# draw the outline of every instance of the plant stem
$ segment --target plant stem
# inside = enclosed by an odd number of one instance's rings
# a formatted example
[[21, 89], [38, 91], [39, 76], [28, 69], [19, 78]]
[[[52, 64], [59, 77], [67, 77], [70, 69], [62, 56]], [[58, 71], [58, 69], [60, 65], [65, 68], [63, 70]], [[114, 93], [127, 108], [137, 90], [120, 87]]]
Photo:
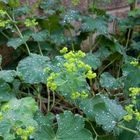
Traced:
[[[37, 40], [37, 43], [40, 55], [44, 56], [43, 55], [43, 53], [40, 46], [40, 44]], [[32, 16], [33, 9], [32, 8], [31, 13], [27, 14], [29, 15], [29, 17], [33, 18], [33, 14]], [[28, 0], [26, 0], [26, 5], [30, 7], [30, 1]], [[36, 27], [33, 27], [34, 32], [37, 33], [37, 31]], [[40, 1], [36, 1], [36, 4], [41, 1], [39, 0]]]
[[96, 135], [95, 140], [97, 140], [97, 139], [99, 136], [96, 131], [92, 124], [88, 119], [87, 121], [90, 125], [92, 129], [95, 134]]
[[127, 38], [125, 47], [127, 48], [130, 40], [131, 32], [133, 30], [129, 29], [128, 30], [128, 37]]
[[130, 132], [136, 134], [137, 136], [138, 132], [134, 130], [121, 125], [118, 125], [118, 127]]
[[102, 72], [114, 62], [115, 62], [118, 57], [115, 58], [108, 64], [99, 72], [98, 76], [99, 78], [99, 74], [100, 76]]
[[[40, 46], [40, 43], [37, 41], [39, 51], [42, 56], [43, 56], [43, 53]], [[34, 28], [34, 32], [37, 33], [35, 26]]]
[[8, 39], [11, 39], [2, 31], [0, 31], [2, 35]]
[[47, 111], [49, 112], [50, 110], [50, 91], [48, 87], [47, 87], [48, 99]]
[[42, 103], [41, 96], [42, 95], [38, 94], [39, 103], [40, 111], [42, 108]]
[[[18, 32], [21, 39], [23, 39], [23, 36], [20, 30], [16, 24], [14, 24], [15, 27]], [[26, 42], [23, 43], [25, 44], [28, 54], [31, 54], [30, 50]], [[7, 16], [12, 22], [13, 20], [7, 12], [6, 13]]]
[[55, 106], [55, 92], [52, 92], [53, 96], [52, 106], [51, 109]]
[[90, 90], [94, 98], [95, 94], [94, 96], [93, 86], [92, 88], [93, 84], [92, 79], [90, 79]]
[[93, 40], [93, 34], [90, 34], [89, 37], [89, 46], [90, 52], [92, 52], [92, 48]]
[[73, 36], [71, 29], [69, 27], [68, 31], [69, 30], [72, 40], [72, 50], [74, 51], [76, 49], [74, 49]]

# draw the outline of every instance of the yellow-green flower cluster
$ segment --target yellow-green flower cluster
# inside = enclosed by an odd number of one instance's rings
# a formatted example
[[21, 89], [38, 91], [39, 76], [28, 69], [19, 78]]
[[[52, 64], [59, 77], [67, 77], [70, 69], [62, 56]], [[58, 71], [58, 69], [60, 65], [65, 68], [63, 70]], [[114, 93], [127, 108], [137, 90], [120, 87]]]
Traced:
[[26, 27], [33, 27], [39, 24], [38, 23], [37, 21], [36, 23], [36, 19], [26, 19], [24, 23]]
[[35, 130], [35, 128], [31, 126], [30, 125], [27, 129], [17, 128], [16, 130], [16, 134], [22, 137], [20, 138], [23, 140], [28, 140], [28, 138]]
[[77, 6], [80, 2], [80, 0], [72, 0], [72, 4], [75, 6]]
[[132, 99], [133, 104], [136, 104], [136, 96], [140, 94], [140, 88], [129, 88], [129, 90], [131, 93], [129, 95]]
[[57, 73], [50, 73], [52, 74], [48, 77], [47, 81], [47, 85], [49, 89], [50, 88], [53, 92], [54, 91], [57, 89], [57, 86], [54, 81], [55, 79], [56, 78], [60, 75]]
[[63, 54], [67, 53], [68, 51], [68, 50], [65, 46], [61, 51], [60, 49], [60, 53]]
[[0, 123], [3, 119], [3, 115], [1, 111], [0, 114]]
[[130, 121], [133, 119], [134, 116], [136, 120], [139, 121], [140, 121], [140, 112], [138, 112], [138, 110], [134, 108], [134, 107], [136, 103], [136, 96], [140, 94], [140, 88], [129, 88], [130, 93], [131, 92], [129, 96], [132, 98], [132, 104], [130, 104], [126, 106], [125, 107], [126, 112], [127, 110], [127, 114], [128, 115], [124, 116], [124, 120], [129, 122]]
[[47, 73], [51, 70], [49, 67], [46, 67], [46, 69], [45, 67], [43, 71]]
[[6, 111], [10, 110], [10, 107], [8, 103], [7, 103], [3, 105], [2, 105], [1, 109], [2, 111]]
[[140, 95], [140, 88], [129, 88], [130, 93], [131, 92], [130, 96], [133, 97], [138, 95], [139, 93]]
[[0, 20], [0, 27], [5, 27], [10, 21], [11, 20]]
[[133, 109], [134, 105], [133, 104], [129, 104], [131, 105], [125, 106], [125, 110], [127, 111], [127, 115], [126, 115], [123, 117], [125, 121], [129, 121], [128, 122], [132, 120], [133, 118], [134, 110]]
[[73, 72], [77, 70], [76, 65], [74, 63], [70, 62], [69, 63], [67, 62], [63, 64], [65, 65], [64, 66], [68, 72]]
[[134, 66], [138, 66], [139, 64], [139, 62], [135, 60], [136, 61], [131, 61], [130, 64]]
[[93, 79], [97, 76], [96, 73], [92, 72], [94, 71], [89, 70], [87, 73], [87, 78], [89, 79]]
[[88, 97], [88, 93], [87, 93], [84, 91], [81, 92], [83, 93], [77, 92], [73, 92], [71, 95], [71, 99], [73, 99], [74, 100], [79, 98], [79, 97], [83, 98], [83, 99]]
[[7, 12], [3, 10], [0, 10], [0, 15], [2, 16], [6, 15]]
[[73, 59], [71, 58], [78, 59], [85, 57], [85, 53], [80, 50], [76, 53], [75, 53], [72, 51], [71, 51], [64, 55], [64, 58], [68, 60]]
[[[56, 78], [59, 78], [60, 74], [67, 73], [67, 71], [71, 75], [73, 72], [75, 76], [75, 73], [80, 71], [80, 72], [82, 71], [83, 72], [79, 75], [80, 77], [92, 79], [96, 77], [96, 73], [93, 72], [91, 67], [83, 62], [84, 61], [80, 60], [86, 56], [86, 54], [80, 50], [77, 52], [72, 51], [68, 52], [68, 50], [65, 46], [61, 51], [60, 49], [60, 53], [64, 54], [63, 56], [65, 59], [66, 60], [65, 63], [62, 64], [62, 68], [63, 68], [61, 72], [60, 73], [56, 73], [52, 72], [48, 78], [47, 81], [47, 86], [50, 90], [54, 91], [61, 85], [57, 85], [55, 82]], [[75, 91], [71, 93], [71, 97], [72, 99], [76, 99], [80, 97], [80, 98], [84, 98], [88, 97], [88, 93], [84, 92], [86, 91], [79, 92], [74, 90]], [[44, 69], [44, 72], [48, 71], [48, 69]]]
[[67, 61], [68, 62], [64, 63], [64, 66], [68, 72], [74, 72], [78, 70], [78, 68], [81, 68], [85, 66], [85, 62], [84, 64], [80, 59], [84, 57], [85, 57], [85, 53], [80, 50], [76, 53], [75, 53], [71, 51], [70, 52], [65, 54], [64, 57]]
[[93, 72], [91, 67], [80, 60], [80, 59], [85, 57], [86, 54], [80, 50], [76, 53], [75, 53], [71, 51], [68, 53], [64, 55], [64, 58], [69, 62], [64, 63], [64, 66], [68, 72], [74, 72], [78, 70], [80, 68], [85, 68], [86, 72], [87, 72], [86, 76], [88, 79], [92, 79], [96, 77], [96, 73]]

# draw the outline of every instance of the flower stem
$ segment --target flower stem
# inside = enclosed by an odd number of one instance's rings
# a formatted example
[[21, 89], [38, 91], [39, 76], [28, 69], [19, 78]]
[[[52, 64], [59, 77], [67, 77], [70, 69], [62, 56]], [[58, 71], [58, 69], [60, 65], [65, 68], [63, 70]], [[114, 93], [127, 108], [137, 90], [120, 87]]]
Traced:
[[138, 133], [139, 132], [132, 129], [126, 127], [122, 125], [118, 125], [118, 127], [130, 132], [136, 134], [137, 136]]
[[99, 136], [95, 129], [90, 121], [91, 120], [86, 119], [86, 120], [90, 125], [92, 129], [96, 136], [95, 135], [95, 140], [97, 140], [97, 139]]
[[50, 110], [50, 91], [48, 87], [47, 87], [48, 99], [47, 111], [49, 112]]
[[[23, 39], [23, 36], [20, 30], [16, 24], [14, 24], [15, 27], [18, 32], [21, 39]], [[30, 50], [26, 42], [23, 43], [25, 44], [28, 54], [31, 54]], [[13, 20], [7, 12], [6, 13], [7, 16], [12, 22]]]
[[53, 96], [52, 106], [51, 109], [55, 106], [55, 92], [52, 92]]

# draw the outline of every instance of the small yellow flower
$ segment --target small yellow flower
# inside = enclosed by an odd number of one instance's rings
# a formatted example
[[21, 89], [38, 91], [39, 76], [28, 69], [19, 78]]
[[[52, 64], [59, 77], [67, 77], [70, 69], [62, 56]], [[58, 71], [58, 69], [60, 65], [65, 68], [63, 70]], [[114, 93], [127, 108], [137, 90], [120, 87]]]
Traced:
[[64, 63], [64, 66], [68, 72], [72, 72], [76, 71], [76, 67], [74, 63]]
[[78, 92], [73, 92], [71, 96], [71, 99], [75, 100], [76, 99], [79, 97], [80, 97], [80, 93]]
[[46, 67], [46, 69], [45, 67], [43, 71], [47, 73], [48, 72], [51, 70], [49, 67]]
[[138, 66], [139, 62], [137, 61], [131, 61], [130, 64], [134, 66]]
[[18, 135], [22, 135], [24, 131], [22, 128], [17, 128], [16, 131], [17, 136]]
[[81, 58], [85, 57], [86, 54], [80, 50], [75, 54], [76, 57]]
[[140, 92], [140, 88], [129, 88], [130, 93], [131, 92], [130, 96], [135, 96], [139, 94]]
[[27, 131], [30, 133], [28, 134], [32, 134], [34, 132], [35, 128], [31, 126], [30, 125], [27, 129]]
[[6, 11], [2, 10], [0, 10], [0, 15], [2, 15], [2, 16], [6, 14]]
[[75, 55], [71, 50], [70, 52], [64, 55], [64, 58], [68, 60], [75, 57]]
[[60, 49], [60, 53], [63, 54], [67, 53], [68, 51], [68, 50], [65, 46], [61, 51]]
[[86, 76], [88, 79], [93, 79], [97, 76], [95, 72], [94, 74], [91, 70], [89, 70]]
[[55, 91], [57, 89], [57, 85], [56, 84], [52, 82], [53, 83], [49, 82], [48, 81], [47, 86], [53, 91]]
[[137, 112], [134, 113], [137, 121], [140, 121], [140, 112], [135, 111]]
[[133, 109], [134, 105], [130, 104], [130, 105], [125, 106], [125, 110], [130, 114], [133, 114], [134, 113]]
[[77, 6], [79, 4], [80, 0], [72, 0], [72, 4], [75, 6]]
[[88, 65], [86, 63], [85, 68], [87, 71], [92, 70], [92, 68]]
[[127, 115], [123, 117], [124, 120], [129, 122], [130, 121], [131, 121], [133, 117], [131, 116], [133, 115]]
[[36, 23], [36, 19], [34, 19], [30, 20], [32, 19], [26, 19], [24, 23], [26, 27], [33, 27], [39, 24], [38, 23], [37, 21]]
[[75, 63], [77, 60], [74, 58], [70, 58], [68, 61], [71, 63]]
[[21, 139], [24, 140], [28, 140], [28, 137], [26, 136], [21, 136]]
[[88, 93], [87, 93], [84, 91], [83, 90], [81, 94], [81, 98], [83, 98], [83, 99], [88, 97]]
[[3, 119], [3, 115], [0, 111], [0, 123]]
[[5, 103], [7, 104], [4, 104], [1, 108], [2, 111], [6, 111], [10, 110], [10, 108], [9, 104]]
[[85, 67], [85, 63], [81, 61], [78, 61], [77, 66], [80, 68], [84, 68]]

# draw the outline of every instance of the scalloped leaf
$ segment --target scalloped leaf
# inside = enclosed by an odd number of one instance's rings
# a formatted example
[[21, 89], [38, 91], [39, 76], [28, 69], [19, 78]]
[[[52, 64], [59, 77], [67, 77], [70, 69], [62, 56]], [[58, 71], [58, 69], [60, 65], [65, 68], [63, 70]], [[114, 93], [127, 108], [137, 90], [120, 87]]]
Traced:
[[14, 133], [13, 136], [11, 132], [10, 132], [13, 127], [13, 126], [18, 128], [19, 127], [27, 127], [32, 126], [36, 128], [38, 125], [36, 121], [34, 119], [34, 115], [35, 113], [38, 109], [38, 107], [35, 101], [32, 97], [27, 97], [19, 100], [15, 98], [10, 100], [10, 101], [2, 105], [0, 110], [5, 108], [5, 106], [9, 106], [9, 108], [5, 110], [2, 111], [3, 116], [3, 120], [0, 121], [0, 137], [1, 135], [4, 139], [9, 140], [7, 139], [13, 140], [9, 137], [14, 137]]
[[8, 84], [0, 80], [0, 102], [4, 102], [9, 100], [15, 97], [15, 95], [12, 90]]
[[43, 127], [39, 129], [41, 130], [35, 135], [35, 140], [47, 140], [45, 139], [50, 140], [93, 140], [92, 135], [88, 130], [84, 128], [84, 119], [79, 115], [74, 115], [70, 112], [68, 111], [66, 111], [62, 114], [60, 114], [56, 116], [57, 121], [58, 125], [58, 128], [56, 134], [54, 132], [51, 128], [47, 126], [43, 126]]
[[108, 27], [107, 22], [103, 19], [105, 18], [96, 17], [98, 18], [88, 17], [84, 17], [83, 22], [81, 28], [82, 32], [96, 32], [94, 31], [101, 33], [102, 34], [106, 34], [108, 31]]
[[111, 132], [119, 121], [121, 120], [126, 113], [123, 109], [122, 106], [117, 104], [115, 100], [111, 100], [107, 97], [102, 95], [99, 95], [92, 99], [87, 99], [84, 101], [82, 101], [80, 106], [81, 108], [89, 119], [93, 121], [96, 121], [96, 123], [102, 126], [104, 130], [109, 131], [107, 132]]
[[41, 31], [36, 33], [33, 33], [32, 36], [35, 41], [41, 41], [39, 42], [44, 41], [48, 38], [49, 35], [49, 32], [46, 30]]
[[12, 38], [8, 41], [7, 45], [9, 46], [7, 47], [14, 47], [12, 48], [16, 49], [23, 44], [28, 41], [29, 37], [30, 36], [23, 36], [23, 38]]
[[92, 53], [88, 53], [87, 55], [86, 53], [86, 57], [84, 57], [83, 61], [87, 64], [89, 65], [95, 70], [101, 66], [101, 62], [100, 59], [93, 54]]
[[31, 54], [31, 55], [24, 59], [19, 62], [17, 69], [19, 73], [20, 73], [23, 78], [23, 80], [27, 83], [33, 84], [38, 83], [46, 83], [47, 77], [47, 75], [44, 70], [46, 67], [50, 66], [48, 62], [49, 62], [49, 58], [47, 56], [43, 56], [35, 54]]
[[10, 83], [11, 82], [15, 79], [13, 78], [17, 76], [17, 72], [13, 70], [3, 70], [1, 71], [0, 72], [0, 79], [4, 80], [5, 81]]
[[100, 83], [103, 88], [112, 89], [117, 89], [122, 87], [122, 83], [121, 83], [120, 79], [115, 79], [110, 73], [106, 72], [105, 72], [101, 75], [100, 79]]

